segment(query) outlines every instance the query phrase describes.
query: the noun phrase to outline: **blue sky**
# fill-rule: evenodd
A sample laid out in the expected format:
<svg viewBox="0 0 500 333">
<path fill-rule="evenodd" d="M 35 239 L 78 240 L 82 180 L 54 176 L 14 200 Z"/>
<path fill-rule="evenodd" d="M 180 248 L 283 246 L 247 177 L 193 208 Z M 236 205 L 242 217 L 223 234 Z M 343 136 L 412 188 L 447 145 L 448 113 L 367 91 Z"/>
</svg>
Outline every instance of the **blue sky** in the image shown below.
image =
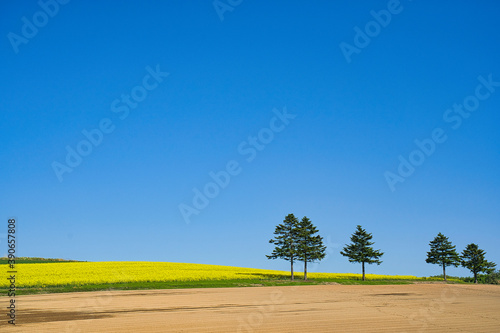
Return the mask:
<svg viewBox="0 0 500 333">
<path fill-rule="evenodd" d="M 275 226 L 289 213 L 312 219 L 329 247 L 327 258 L 312 270 L 328 272 L 360 272 L 360 265 L 350 264 L 339 252 L 359 223 L 374 235 L 375 246 L 385 252 L 382 265 L 366 267 L 369 273 L 427 275 L 440 274 L 440 267 L 424 263 L 429 242 L 441 231 L 462 251 L 472 241 L 487 252 L 487 259 L 499 263 L 500 169 L 500 45 L 498 41 L 500 7 L 494 0 L 481 3 L 404 1 L 319 2 L 291 1 L 272 3 L 220 0 L 217 10 L 211 0 L 194 4 L 183 1 L 115 2 L 49 1 L 45 11 L 37 1 L 3 2 L 0 14 L 1 43 L 0 90 L 0 160 L 0 216 L 18 219 L 18 255 L 52 257 L 94 261 L 125 260 L 189 262 L 287 270 L 288 262 L 266 260 Z M 448 268 L 449 275 L 469 275 L 463 268 Z M 196 200 L 195 189 L 210 196 Z M 5 238 L 0 238 L 1 254 L 6 252 Z M 221 175 L 218 186 L 210 173 Z M 95 145 L 82 132 L 92 133 Z M 425 143 L 420 149 L 414 140 Z"/>
</svg>

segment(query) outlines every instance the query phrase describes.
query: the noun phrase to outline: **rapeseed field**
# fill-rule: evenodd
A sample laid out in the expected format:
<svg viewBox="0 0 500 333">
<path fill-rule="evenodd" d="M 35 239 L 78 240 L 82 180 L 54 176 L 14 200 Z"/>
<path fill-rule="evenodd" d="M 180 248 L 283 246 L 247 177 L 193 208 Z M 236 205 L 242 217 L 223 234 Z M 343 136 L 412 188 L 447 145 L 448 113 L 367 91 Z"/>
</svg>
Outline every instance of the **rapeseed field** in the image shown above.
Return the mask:
<svg viewBox="0 0 500 333">
<path fill-rule="evenodd" d="M 77 286 L 101 284 L 148 282 L 177 282 L 227 280 L 245 280 L 290 279 L 290 271 L 281 271 L 225 266 L 181 263 L 159 262 L 61 262 L 59 263 L 37 263 L 17 264 L 17 287 L 26 288 L 36 287 L 63 286 L 73 285 Z M 308 279 L 337 279 L 360 280 L 362 274 L 338 273 L 308 273 Z M 423 279 L 413 276 L 381 275 L 367 274 L 366 280 L 419 280 Z M 6 276 L 9 269 L 7 265 L 1 265 L 2 276 Z M 8 279 L 0 279 L 0 287 L 7 287 Z M 303 274 L 297 273 L 295 278 L 300 279 Z"/>
</svg>

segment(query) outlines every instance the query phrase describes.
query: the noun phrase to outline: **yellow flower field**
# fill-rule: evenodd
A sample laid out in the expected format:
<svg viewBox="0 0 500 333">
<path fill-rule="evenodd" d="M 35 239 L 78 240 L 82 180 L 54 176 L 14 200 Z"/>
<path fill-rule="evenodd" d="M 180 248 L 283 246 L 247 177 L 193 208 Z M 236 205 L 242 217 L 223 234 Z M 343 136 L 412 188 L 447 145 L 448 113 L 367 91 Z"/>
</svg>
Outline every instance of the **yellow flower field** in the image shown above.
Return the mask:
<svg viewBox="0 0 500 333">
<path fill-rule="evenodd" d="M 178 263 L 160 262 L 62 262 L 60 263 L 44 263 L 22 264 L 17 265 L 16 283 L 17 287 L 40 287 L 70 285 L 80 285 L 128 282 L 155 282 L 178 281 L 225 280 L 252 279 L 266 279 L 280 277 L 286 278 L 290 276 L 290 271 L 280 271 L 212 265 Z M 308 278 L 345 279 L 361 279 L 361 274 L 327 273 L 308 273 Z M 414 276 L 396 276 L 367 274 L 365 279 L 370 280 L 382 279 L 387 280 L 414 280 L 421 279 Z M 2 276 L 7 276 L 8 265 L 1 265 Z M 8 279 L 0 279 L 0 288 L 8 285 Z M 296 276 L 300 279 L 301 273 L 297 272 Z"/>
</svg>

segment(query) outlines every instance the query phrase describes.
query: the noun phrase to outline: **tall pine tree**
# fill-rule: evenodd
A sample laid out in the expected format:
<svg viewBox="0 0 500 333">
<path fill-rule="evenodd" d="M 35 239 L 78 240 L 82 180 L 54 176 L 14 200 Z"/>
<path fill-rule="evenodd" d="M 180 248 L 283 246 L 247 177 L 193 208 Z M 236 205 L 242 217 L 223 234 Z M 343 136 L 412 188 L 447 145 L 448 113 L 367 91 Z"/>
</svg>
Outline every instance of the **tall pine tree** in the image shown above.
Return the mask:
<svg viewBox="0 0 500 333">
<path fill-rule="evenodd" d="M 298 256 L 298 260 L 304 261 L 304 280 L 307 280 L 307 263 L 312 262 L 316 260 L 320 260 L 324 258 L 326 254 L 325 252 L 326 248 L 323 244 L 323 238 L 319 235 L 315 235 L 318 231 L 318 230 L 307 217 L 303 217 L 303 219 L 299 222 L 298 227 L 297 234 Z"/>
<path fill-rule="evenodd" d="M 380 250 L 375 250 L 370 246 L 375 243 L 370 241 L 373 237 L 371 233 L 367 233 L 360 225 L 357 225 L 357 228 L 350 238 L 352 243 L 344 247 L 340 254 L 349 258 L 349 261 L 353 263 L 362 263 L 362 280 L 365 281 L 365 263 L 371 264 L 375 263 L 379 265 L 383 262 L 378 259 L 385 253 L 380 252 Z"/>
<path fill-rule="evenodd" d="M 474 283 L 477 283 L 477 275 L 482 272 L 486 273 L 490 273 L 494 271 L 495 263 L 485 260 L 485 256 L 486 252 L 483 250 L 478 248 L 477 244 L 472 243 L 467 245 L 461 256 L 461 265 L 469 270 L 473 273 L 474 277 Z"/>
<path fill-rule="evenodd" d="M 294 280 L 294 274 L 293 267 L 294 261 L 298 260 L 298 226 L 299 220 L 292 214 L 288 214 L 285 218 L 282 224 L 277 225 L 274 233 L 275 237 L 268 242 L 276 245 L 271 255 L 265 255 L 269 259 L 283 259 L 291 262 L 291 280 Z"/>
<path fill-rule="evenodd" d="M 429 243 L 431 249 L 427 254 L 426 263 L 437 264 L 442 265 L 444 281 L 447 281 L 445 268 L 448 266 L 453 266 L 457 267 L 460 263 L 460 259 L 456 251 L 455 247 L 448 238 L 441 233 L 437 233 L 439 234 Z"/>
</svg>

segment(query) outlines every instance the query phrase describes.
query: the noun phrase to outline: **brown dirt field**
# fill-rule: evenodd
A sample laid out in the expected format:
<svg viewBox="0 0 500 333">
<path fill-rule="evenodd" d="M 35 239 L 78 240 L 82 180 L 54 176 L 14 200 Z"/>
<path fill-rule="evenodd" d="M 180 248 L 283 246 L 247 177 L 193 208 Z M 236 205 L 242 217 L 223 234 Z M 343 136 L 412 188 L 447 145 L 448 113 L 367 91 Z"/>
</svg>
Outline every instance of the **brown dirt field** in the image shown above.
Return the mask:
<svg viewBox="0 0 500 333">
<path fill-rule="evenodd" d="M 438 332 L 500 332 L 500 286 L 477 285 L 413 284 L 409 285 L 380 285 L 376 286 L 360 285 L 326 285 L 291 287 L 254 287 L 242 288 L 150 290 L 72 293 L 20 296 L 16 298 L 17 326 L 8 325 L 5 313 L 0 323 L 0 331 L 5 332 L 206 332 Z"/>
</svg>

